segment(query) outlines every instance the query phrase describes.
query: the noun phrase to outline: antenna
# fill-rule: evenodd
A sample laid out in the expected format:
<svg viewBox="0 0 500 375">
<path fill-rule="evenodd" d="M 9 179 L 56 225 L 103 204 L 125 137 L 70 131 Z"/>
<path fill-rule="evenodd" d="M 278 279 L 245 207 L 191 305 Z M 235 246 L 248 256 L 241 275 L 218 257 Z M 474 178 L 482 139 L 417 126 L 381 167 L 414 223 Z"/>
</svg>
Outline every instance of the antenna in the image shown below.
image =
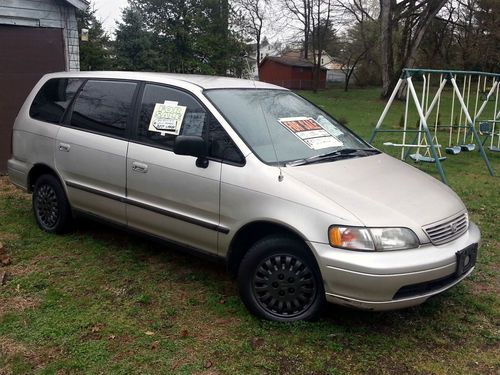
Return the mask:
<svg viewBox="0 0 500 375">
<path fill-rule="evenodd" d="M 278 155 L 273 138 L 271 134 L 270 127 L 266 117 L 262 105 L 260 97 L 258 101 L 259 102 L 259 106 L 266 125 L 267 130 L 271 143 L 276 160 L 279 171 L 278 182 L 282 182 L 284 178 Z M 252 72 L 248 60 L 248 55 L 246 52 L 243 56 L 244 60 L 245 59 L 247 66 L 249 72 Z M 254 75 L 250 78 L 256 90 L 257 88 Z M 259 64 L 258 57 L 257 55 L 256 63 L 257 71 L 257 75 L 258 73 Z"/>
</svg>

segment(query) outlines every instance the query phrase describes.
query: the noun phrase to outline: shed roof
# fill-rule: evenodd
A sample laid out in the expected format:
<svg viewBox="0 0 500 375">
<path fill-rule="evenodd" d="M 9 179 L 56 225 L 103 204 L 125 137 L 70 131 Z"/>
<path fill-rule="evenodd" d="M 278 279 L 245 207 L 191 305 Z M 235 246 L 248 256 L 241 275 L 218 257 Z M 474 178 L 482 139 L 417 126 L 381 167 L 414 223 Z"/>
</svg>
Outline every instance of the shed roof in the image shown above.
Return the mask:
<svg viewBox="0 0 500 375">
<path fill-rule="evenodd" d="M 273 61 L 280 64 L 290 66 L 297 67 L 314 68 L 314 64 L 310 61 L 302 58 L 289 57 L 285 56 L 266 56 L 263 60 L 260 65 L 262 65 L 267 61 Z M 322 70 L 327 70 L 323 67 L 321 67 Z"/>
</svg>

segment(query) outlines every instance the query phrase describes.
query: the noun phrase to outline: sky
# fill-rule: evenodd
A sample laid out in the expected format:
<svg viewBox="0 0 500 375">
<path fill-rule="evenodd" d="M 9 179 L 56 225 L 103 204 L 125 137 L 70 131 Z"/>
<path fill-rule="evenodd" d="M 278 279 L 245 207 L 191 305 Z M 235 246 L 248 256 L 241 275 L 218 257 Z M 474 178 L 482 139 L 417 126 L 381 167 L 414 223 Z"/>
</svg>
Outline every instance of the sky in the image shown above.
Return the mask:
<svg viewBox="0 0 500 375">
<path fill-rule="evenodd" d="M 103 26 L 106 31 L 114 38 L 113 34 L 116 27 L 116 21 L 121 21 L 121 16 L 122 10 L 128 5 L 128 0 L 92 0 L 92 4 L 94 4 L 96 10 L 96 14 L 97 18 L 103 22 Z"/>
</svg>

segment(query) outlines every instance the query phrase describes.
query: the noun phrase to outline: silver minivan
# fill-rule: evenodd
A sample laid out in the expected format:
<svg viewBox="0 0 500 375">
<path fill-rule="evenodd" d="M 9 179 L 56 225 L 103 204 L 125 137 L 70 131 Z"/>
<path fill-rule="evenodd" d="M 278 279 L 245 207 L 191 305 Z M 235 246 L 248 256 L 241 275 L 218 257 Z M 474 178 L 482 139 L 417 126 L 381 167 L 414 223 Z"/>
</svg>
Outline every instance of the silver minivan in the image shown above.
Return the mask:
<svg viewBox="0 0 500 375">
<path fill-rule="evenodd" d="M 62 233 L 70 229 L 73 218 L 80 214 L 94 217 L 224 259 L 230 273 L 236 277 L 242 298 L 248 309 L 257 316 L 275 321 L 309 320 L 317 317 L 326 301 L 367 310 L 390 310 L 416 305 L 460 282 L 474 270 L 481 233 L 470 220 L 465 206 L 454 192 L 436 179 L 373 148 L 322 110 L 290 91 L 270 84 L 237 79 L 190 75 L 121 72 L 88 72 L 84 73 L 57 73 L 44 76 L 29 95 L 15 122 L 13 136 L 13 155 L 8 164 L 10 180 L 16 185 L 33 193 L 33 212 L 40 228 L 50 233 Z"/>
</svg>

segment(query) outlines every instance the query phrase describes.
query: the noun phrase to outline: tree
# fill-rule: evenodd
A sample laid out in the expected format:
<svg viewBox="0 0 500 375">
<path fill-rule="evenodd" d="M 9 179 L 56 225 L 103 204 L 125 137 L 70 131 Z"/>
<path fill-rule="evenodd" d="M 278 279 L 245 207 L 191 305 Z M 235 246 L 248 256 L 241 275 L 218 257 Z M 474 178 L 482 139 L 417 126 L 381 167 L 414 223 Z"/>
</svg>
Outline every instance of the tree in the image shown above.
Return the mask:
<svg viewBox="0 0 500 375">
<path fill-rule="evenodd" d="M 88 37 L 88 41 L 79 40 L 80 62 L 80 70 L 109 70 L 113 65 L 111 60 L 110 53 L 111 44 L 108 36 L 104 30 L 101 23 L 95 16 L 96 10 L 92 3 L 88 8 L 82 11 L 77 10 L 77 22 L 78 30 L 87 29 L 89 30 Z"/>
<path fill-rule="evenodd" d="M 228 71 L 237 70 L 242 63 L 240 56 L 242 48 L 242 44 L 230 28 L 230 17 L 231 13 L 228 0 L 130 0 L 133 6 L 140 14 L 148 31 L 155 35 L 155 48 L 159 51 L 164 69 L 171 72 L 188 73 L 218 74 L 225 75 Z"/>
<path fill-rule="evenodd" d="M 500 2 L 497 0 L 478 0 L 478 7 L 475 13 L 475 17 L 477 21 L 478 37 L 478 50 L 482 52 L 478 57 L 478 61 L 477 66 L 485 71 L 494 72 L 500 72 Z"/>
<path fill-rule="evenodd" d="M 200 73 L 209 74 L 225 75 L 229 72 L 235 73 L 241 71 L 243 65 L 242 54 L 245 48 L 244 44 L 230 28 L 230 17 L 233 13 L 229 5 L 228 0 L 205 0 L 201 3 L 205 5 L 197 12 L 197 25 L 199 33 L 196 37 L 194 50 L 200 60 L 207 63 L 200 66 Z"/>
<path fill-rule="evenodd" d="M 260 46 L 261 48 L 262 31 L 268 10 L 269 0 L 237 0 L 235 3 L 235 8 L 237 12 L 239 12 L 244 22 L 243 27 L 244 32 L 254 40 L 256 44 L 256 62 L 258 65 L 261 59 Z"/>
<path fill-rule="evenodd" d="M 368 75 L 373 76 L 377 68 L 379 68 L 378 56 L 374 51 L 376 45 L 380 43 L 378 36 L 379 32 L 378 22 L 377 20 L 379 11 L 376 0 L 334 0 L 334 10 L 336 17 L 345 30 L 342 36 L 340 44 L 341 48 L 338 57 L 341 64 L 341 69 L 345 75 L 344 90 L 347 91 L 352 77 L 359 67 L 363 67 L 364 72 L 363 76 L 364 78 Z"/>
<path fill-rule="evenodd" d="M 301 28 L 303 40 L 303 57 L 308 60 L 309 57 L 310 34 L 311 32 L 311 21 L 312 13 L 314 6 L 312 3 L 313 0 L 282 0 L 284 9 L 288 12 L 288 15 L 290 15 L 301 24 Z"/>
<path fill-rule="evenodd" d="M 321 68 L 322 70 L 321 57 L 327 40 L 327 36 L 331 28 L 331 21 L 330 17 L 332 9 L 331 0 L 311 0 L 310 4 L 312 7 L 310 11 L 311 16 L 312 30 L 311 36 L 312 36 L 314 70 L 313 92 L 315 92 L 319 87 Z"/>
<path fill-rule="evenodd" d="M 160 51 L 155 46 L 155 35 L 151 32 L 145 29 L 143 16 L 137 8 L 131 6 L 123 10 L 122 17 L 122 21 L 117 25 L 115 45 L 116 65 L 117 69 L 141 71 L 155 71 L 162 70 Z"/>
<path fill-rule="evenodd" d="M 358 27 L 353 27 L 346 32 L 343 36 L 341 44 L 341 50 L 339 56 L 341 64 L 341 69 L 345 76 L 344 87 L 344 91 L 348 91 L 350 81 L 358 65 L 369 51 L 370 47 L 365 44 L 362 38 L 359 38 L 359 24 Z"/>
<path fill-rule="evenodd" d="M 457 3 L 455 19 L 455 32 L 454 37 L 456 41 L 455 47 L 459 52 L 458 58 L 465 69 L 471 70 L 499 71 L 500 65 L 500 2 L 493 0 L 462 0 Z"/>
<path fill-rule="evenodd" d="M 382 80 L 383 88 L 382 97 L 388 97 L 395 86 L 400 74 L 402 68 L 406 67 L 410 68 L 414 67 L 417 57 L 417 53 L 427 30 L 432 21 L 448 0 L 405 0 L 398 2 L 395 0 L 380 0 L 380 16 L 379 16 L 381 40 L 380 45 L 381 52 Z M 399 26 L 402 26 L 399 45 L 394 43 L 396 35 L 399 31 Z M 400 48 L 395 52 L 395 46 Z M 397 57 L 395 60 L 395 53 Z"/>
</svg>

